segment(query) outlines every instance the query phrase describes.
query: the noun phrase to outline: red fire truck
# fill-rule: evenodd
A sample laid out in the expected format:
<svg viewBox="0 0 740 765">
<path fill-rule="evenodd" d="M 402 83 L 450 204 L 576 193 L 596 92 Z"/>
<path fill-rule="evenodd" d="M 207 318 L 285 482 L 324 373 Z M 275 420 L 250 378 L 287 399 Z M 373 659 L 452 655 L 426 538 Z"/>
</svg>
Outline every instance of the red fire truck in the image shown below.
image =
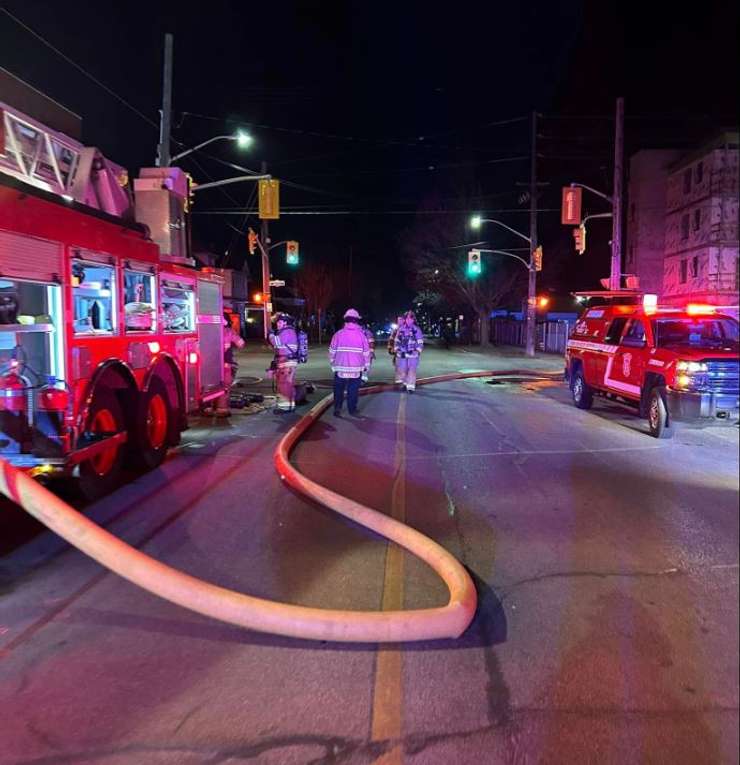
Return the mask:
<svg viewBox="0 0 740 765">
<path fill-rule="evenodd" d="M 595 299 L 601 303 L 587 308 L 577 322 L 567 344 L 566 371 L 575 406 L 589 410 L 596 396 L 615 399 L 637 407 L 641 415 L 647 418 L 651 434 L 659 438 L 671 437 L 673 421 L 702 425 L 714 423 L 737 423 L 739 414 L 740 362 L 738 358 L 738 321 L 727 311 L 715 306 L 691 304 L 683 308 L 657 306 L 657 297 L 626 290 L 578 293 L 582 299 Z"/>
<path fill-rule="evenodd" d="M 178 168 L 150 169 L 136 183 L 136 207 L 124 170 L 105 159 L 96 149 L 85 147 L 0 102 L 0 350 L 0 456 L 38 477 L 75 474 L 84 493 L 93 498 L 114 488 L 126 463 L 150 469 L 161 463 L 169 446 L 177 444 L 190 414 L 224 393 L 223 360 L 222 278 L 214 274 L 196 271 L 187 255 L 187 179 Z"/>
</svg>

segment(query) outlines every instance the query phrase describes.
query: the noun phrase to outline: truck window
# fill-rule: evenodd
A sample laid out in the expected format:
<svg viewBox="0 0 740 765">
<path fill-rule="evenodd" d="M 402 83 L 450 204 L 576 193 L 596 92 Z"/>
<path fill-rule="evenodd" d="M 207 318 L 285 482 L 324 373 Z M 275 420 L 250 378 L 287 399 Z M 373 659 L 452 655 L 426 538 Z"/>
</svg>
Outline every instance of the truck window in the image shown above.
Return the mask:
<svg viewBox="0 0 740 765">
<path fill-rule="evenodd" d="M 127 332 L 146 331 L 152 331 L 155 327 L 155 306 L 154 297 L 155 291 L 153 274 L 144 272 L 125 270 L 124 275 L 124 301 L 125 327 Z"/>
<path fill-rule="evenodd" d="M 631 320 L 631 322 L 624 336 L 623 340 L 628 339 L 637 343 L 644 343 L 646 340 L 646 334 L 645 327 L 642 321 L 638 319 Z"/>
<path fill-rule="evenodd" d="M 673 318 L 671 319 L 658 319 L 653 321 L 653 330 L 658 347 L 689 346 L 693 348 L 708 349 L 728 348 L 735 351 L 738 346 L 738 323 L 730 318 Z"/>
<path fill-rule="evenodd" d="M 615 345 L 619 344 L 622 332 L 627 322 L 627 317 L 620 317 L 613 320 L 612 321 L 605 335 L 604 342 L 611 345 Z"/>
<path fill-rule="evenodd" d="M 77 261 L 72 263 L 72 285 L 74 320 L 74 333 L 79 334 L 112 334 L 115 330 L 115 269 L 111 266 L 96 263 Z"/>
<path fill-rule="evenodd" d="M 195 314 L 194 309 L 195 303 L 193 285 L 170 279 L 163 279 L 161 283 L 160 297 L 163 331 L 182 333 L 195 331 Z"/>
</svg>

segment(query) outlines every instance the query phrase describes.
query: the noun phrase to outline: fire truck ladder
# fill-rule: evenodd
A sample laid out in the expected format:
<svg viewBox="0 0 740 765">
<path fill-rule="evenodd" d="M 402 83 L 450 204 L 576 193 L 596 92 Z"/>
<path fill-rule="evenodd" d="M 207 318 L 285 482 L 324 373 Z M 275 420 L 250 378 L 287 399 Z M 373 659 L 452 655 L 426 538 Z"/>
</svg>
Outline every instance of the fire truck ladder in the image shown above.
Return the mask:
<svg viewBox="0 0 740 765">
<path fill-rule="evenodd" d="M 54 131 L 8 105 L 0 102 L 0 171 L 33 186 L 58 195 L 70 202 L 74 201 L 116 216 L 126 218 L 132 216 L 132 199 L 126 170 L 108 160 L 95 147 L 86 147 L 68 136 Z"/>
</svg>

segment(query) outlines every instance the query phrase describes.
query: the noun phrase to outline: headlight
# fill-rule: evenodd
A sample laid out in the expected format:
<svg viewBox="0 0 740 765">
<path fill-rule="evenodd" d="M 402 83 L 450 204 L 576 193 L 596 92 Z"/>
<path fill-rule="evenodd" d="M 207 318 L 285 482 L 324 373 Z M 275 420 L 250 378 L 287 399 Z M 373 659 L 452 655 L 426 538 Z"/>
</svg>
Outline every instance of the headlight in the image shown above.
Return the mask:
<svg viewBox="0 0 740 765">
<path fill-rule="evenodd" d="M 691 374 L 708 371 L 708 367 L 705 362 L 687 361 L 683 360 L 678 362 L 676 367 L 677 371 Z"/>
</svg>

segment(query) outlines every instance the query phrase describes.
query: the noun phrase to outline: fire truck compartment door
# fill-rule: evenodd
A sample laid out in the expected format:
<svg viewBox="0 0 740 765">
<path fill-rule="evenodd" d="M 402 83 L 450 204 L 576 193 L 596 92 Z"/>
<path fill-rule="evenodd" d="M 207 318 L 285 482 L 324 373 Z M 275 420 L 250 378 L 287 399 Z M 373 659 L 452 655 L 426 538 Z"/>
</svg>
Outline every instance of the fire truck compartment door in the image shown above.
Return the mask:
<svg viewBox="0 0 740 765">
<path fill-rule="evenodd" d="M 0 230 L 0 275 L 28 279 L 39 282 L 58 282 L 62 274 L 62 247 L 60 243 L 28 236 L 23 236 L 6 231 Z"/>
<path fill-rule="evenodd" d="M 223 317 L 221 284 L 205 280 L 198 280 L 198 314 L 197 318 L 200 361 L 200 388 L 203 395 L 223 387 L 224 381 Z"/>
</svg>

